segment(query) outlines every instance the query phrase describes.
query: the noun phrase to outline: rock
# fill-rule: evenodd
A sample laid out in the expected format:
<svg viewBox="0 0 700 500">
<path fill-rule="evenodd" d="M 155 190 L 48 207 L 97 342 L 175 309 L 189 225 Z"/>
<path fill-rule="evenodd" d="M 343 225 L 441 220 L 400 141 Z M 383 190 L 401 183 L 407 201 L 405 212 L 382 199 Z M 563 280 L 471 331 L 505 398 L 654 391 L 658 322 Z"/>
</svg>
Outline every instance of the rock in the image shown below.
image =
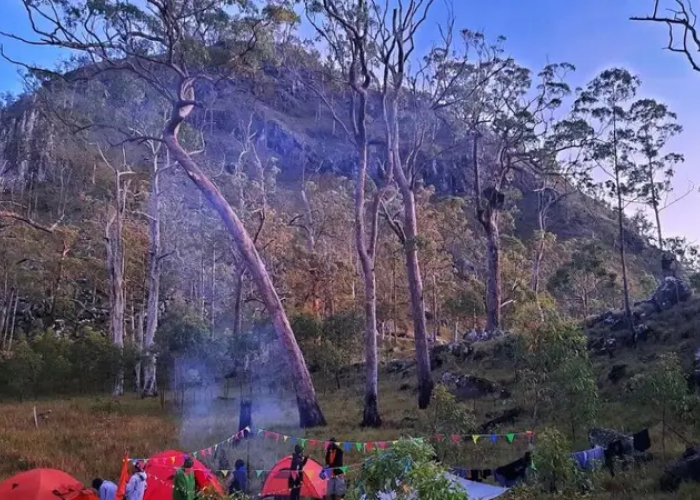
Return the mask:
<svg viewBox="0 0 700 500">
<path fill-rule="evenodd" d="M 397 373 L 402 372 L 406 370 L 412 366 L 414 362 L 409 360 L 392 360 L 388 363 L 387 370 L 388 373 Z"/>
<path fill-rule="evenodd" d="M 623 445 L 623 455 L 631 457 L 634 453 L 633 439 L 632 437 L 611 429 L 599 428 L 594 428 L 589 431 L 589 442 L 592 447 L 599 446 L 603 448 L 607 448 L 612 443 L 618 440 L 621 440 Z"/>
<path fill-rule="evenodd" d="M 692 289 L 682 279 L 668 276 L 661 282 L 648 301 L 652 303 L 661 311 L 667 310 L 679 303 L 687 301 L 692 296 Z"/>
<path fill-rule="evenodd" d="M 522 414 L 522 409 L 517 407 L 510 409 L 506 410 L 499 415 L 484 423 L 479 426 L 477 432 L 486 434 L 491 432 L 499 425 L 506 423 L 510 424 L 514 424 L 516 419 Z"/>
<path fill-rule="evenodd" d="M 624 364 L 615 364 L 611 369 L 608 375 L 608 379 L 614 384 L 618 383 L 621 380 L 625 377 L 628 365 Z"/>
<path fill-rule="evenodd" d="M 465 375 L 460 377 L 456 381 L 455 386 L 452 392 L 459 399 L 473 399 L 500 392 L 500 387 L 495 382 L 482 378 L 471 375 Z"/>
<path fill-rule="evenodd" d="M 700 447 L 688 447 L 680 459 L 666 466 L 660 479 L 660 486 L 663 491 L 669 492 L 677 490 L 681 483 L 685 481 L 689 481 L 700 482 Z"/>
</svg>

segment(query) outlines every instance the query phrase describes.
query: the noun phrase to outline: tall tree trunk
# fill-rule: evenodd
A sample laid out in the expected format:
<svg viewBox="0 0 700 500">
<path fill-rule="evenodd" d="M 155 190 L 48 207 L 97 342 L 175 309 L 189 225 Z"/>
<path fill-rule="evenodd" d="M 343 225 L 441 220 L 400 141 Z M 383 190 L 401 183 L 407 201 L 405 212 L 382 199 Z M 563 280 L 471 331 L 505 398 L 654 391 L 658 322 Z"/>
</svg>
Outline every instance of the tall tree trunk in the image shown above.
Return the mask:
<svg viewBox="0 0 700 500">
<path fill-rule="evenodd" d="M 398 180 L 404 207 L 404 224 L 405 240 L 404 245 L 405 259 L 413 319 L 416 354 L 418 385 L 418 404 L 420 409 L 424 409 L 429 406 L 434 385 L 430 368 L 430 359 L 424 301 L 422 278 L 418 256 L 417 239 L 417 220 L 414 194 L 400 164 L 395 160 L 395 173 Z"/>
<path fill-rule="evenodd" d="M 500 252 L 500 234 L 498 224 L 498 212 L 492 209 L 488 209 L 485 215 L 484 226 L 487 238 L 487 258 L 488 270 L 486 300 L 487 319 L 486 326 L 486 330 L 491 332 L 500 328 L 501 320 L 501 285 Z"/>
<path fill-rule="evenodd" d="M 142 384 L 143 380 L 142 373 L 143 363 L 142 363 L 144 347 L 144 312 L 142 308 L 137 314 L 134 334 L 136 350 L 137 350 L 138 358 L 134 368 L 134 388 L 136 393 L 142 393 L 143 386 Z"/>
<path fill-rule="evenodd" d="M 158 395 L 157 374 L 157 357 L 155 341 L 159 321 L 161 260 L 162 260 L 160 213 L 160 196 L 159 179 L 161 171 L 159 163 L 158 149 L 153 148 L 153 153 L 148 211 L 149 231 L 149 254 L 147 294 L 146 323 L 144 345 L 145 356 L 144 363 L 144 372 L 142 392 L 142 397 L 154 397 Z M 170 164 L 168 154 L 166 169 Z"/>
<path fill-rule="evenodd" d="M 245 268 L 241 265 L 236 271 L 234 295 L 234 304 L 233 313 L 234 317 L 233 330 L 233 336 L 238 337 L 242 329 L 242 306 L 243 284 L 243 279 L 245 272 Z"/>
<path fill-rule="evenodd" d="M 245 262 L 247 269 L 256 285 L 273 323 L 279 339 L 287 351 L 288 360 L 295 387 L 301 427 L 324 426 L 326 422 L 318 402 L 312 380 L 304 359 L 296 340 L 282 303 L 275 289 L 270 276 L 251 238 L 242 222 L 219 190 L 204 173 L 179 143 L 177 137 L 180 126 L 194 108 L 194 80 L 186 79 L 180 84 L 179 101 L 174 104 L 171 116 L 163 131 L 164 142 L 174 158 L 220 216 Z"/>
<path fill-rule="evenodd" d="M 354 212 L 355 220 L 355 236 L 356 246 L 363 273 L 365 289 L 365 367 L 366 371 L 364 405 L 362 426 L 371 427 L 378 427 L 382 424 L 378 406 L 378 366 L 377 345 L 376 282 L 375 263 L 379 205 L 382 194 L 377 192 L 371 208 L 371 229 L 369 246 L 366 238 L 365 221 L 366 216 L 365 201 L 366 179 L 368 156 L 365 122 L 366 98 L 364 92 L 360 97 L 360 114 L 358 139 L 359 160 L 355 188 Z"/>
<path fill-rule="evenodd" d="M 617 201 L 618 215 L 619 245 L 620 262 L 622 269 L 624 304 L 624 308 L 627 321 L 629 328 L 633 328 L 633 322 L 630 304 L 628 278 L 626 260 L 626 247 L 624 237 L 624 231 L 623 220 L 624 222 L 623 203 L 621 188 L 620 168 L 618 163 L 617 140 L 617 133 L 615 115 L 613 111 L 613 139 L 614 171 Z"/>
<path fill-rule="evenodd" d="M 107 271 L 109 278 L 110 322 L 110 330 L 112 343 L 118 350 L 120 357 L 123 353 L 124 343 L 124 315 L 125 309 L 124 286 L 124 262 L 121 239 L 122 235 L 121 203 L 118 199 L 119 207 L 114 210 L 105 230 L 105 234 L 107 257 Z M 124 394 L 124 373 L 123 360 L 119 358 L 112 393 L 116 397 Z"/>
</svg>

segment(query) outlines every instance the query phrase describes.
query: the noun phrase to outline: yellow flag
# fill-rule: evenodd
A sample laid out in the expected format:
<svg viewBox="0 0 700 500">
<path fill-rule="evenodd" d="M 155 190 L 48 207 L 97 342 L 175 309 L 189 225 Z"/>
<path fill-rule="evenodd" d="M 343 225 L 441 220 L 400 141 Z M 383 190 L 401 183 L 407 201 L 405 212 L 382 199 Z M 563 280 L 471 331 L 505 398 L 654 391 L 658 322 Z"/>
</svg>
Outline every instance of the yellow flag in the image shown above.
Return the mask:
<svg viewBox="0 0 700 500">
<path fill-rule="evenodd" d="M 475 445 L 480 437 L 479 435 L 478 435 L 472 435 L 472 438 Z"/>
<path fill-rule="evenodd" d="M 283 441 L 286 442 L 288 440 L 289 436 L 285 435 L 283 435 Z"/>
<path fill-rule="evenodd" d="M 227 470 L 221 470 L 221 473 L 224 478 L 227 477 L 229 471 Z"/>
</svg>

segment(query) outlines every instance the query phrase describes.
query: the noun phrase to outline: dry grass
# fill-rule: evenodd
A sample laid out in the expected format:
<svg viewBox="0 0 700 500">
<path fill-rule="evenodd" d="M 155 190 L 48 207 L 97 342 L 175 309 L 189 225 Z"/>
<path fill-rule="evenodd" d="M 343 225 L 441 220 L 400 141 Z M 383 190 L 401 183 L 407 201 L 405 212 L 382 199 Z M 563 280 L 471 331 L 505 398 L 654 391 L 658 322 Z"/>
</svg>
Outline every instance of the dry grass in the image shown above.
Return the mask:
<svg viewBox="0 0 700 500">
<path fill-rule="evenodd" d="M 145 457 L 166 449 L 197 450 L 221 441 L 236 432 L 238 424 L 239 394 L 231 394 L 232 400 L 219 399 L 215 390 L 187 394 L 184 409 L 175 405 L 170 397 L 163 409 L 158 400 L 143 400 L 129 395 L 116 402 L 108 398 L 85 397 L 66 400 L 0 404 L 0 480 L 17 472 L 37 467 L 59 468 L 88 483 L 95 476 L 117 478 L 124 450 L 129 449 L 131 456 Z M 290 435 L 325 440 L 335 436 L 338 440 L 386 441 L 405 436 L 432 436 L 435 408 L 422 412 L 416 410 L 413 375 L 381 373 L 380 408 L 384 422 L 382 429 L 361 429 L 362 372 L 350 371 L 342 375 L 342 390 L 334 390 L 334 383 L 317 381 L 322 408 L 330 424 L 325 428 L 306 431 L 298 429 L 293 398 L 256 392 L 253 416 L 255 425 Z M 597 492 L 594 498 L 639 500 L 676 499 L 683 500 L 700 499 L 700 488 L 690 485 L 671 495 L 659 493 L 656 485 L 664 462 L 660 458 L 644 467 L 620 474 L 613 479 L 601 477 L 604 491 Z M 495 444 L 485 439 L 476 444 L 466 443 L 455 445 L 455 465 L 471 468 L 492 468 L 519 458 L 528 446 L 524 439 L 508 445 L 503 439 Z M 226 457 L 231 465 L 236 458 L 244 458 L 253 469 L 269 470 L 278 459 L 291 451 L 292 443 L 271 439 L 254 439 L 235 449 L 226 448 Z M 655 418 L 619 402 L 604 402 L 599 425 L 633 432 L 653 423 Z M 489 360 L 460 367 L 504 383 L 512 384 L 512 370 Z M 487 420 L 506 403 L 497 399 L 485 398 L 470 403 L 477 423 Z M 676 436 L 667 436 L 667 457 L 676 457 L 683 451 L 685 443 Z M 533 423 L 524 418 L 515 425 L 499 429 L 501 433 L 527 430 Z M 34 404 L 40 413 L 51 410 L 51 416 L 35 429 L 32 414 Z M 660 428 L 652 427 L 653 453 L 661 458 Z M 346 465 L 359 464 L 364 455 L 354 450 L 346 455 Z M 527 407 L 529 395 L 514 391 L 515 403 Z M 697 429 L 678 429 L 690 438 L 696 437 Z M 323 459 L 320 447 L 310 453 L 317 460 Z M 585 446 L 585 432 L 581 432 L 578 447 Z M 208 465 L 214 469 L 221 467 L 214 460 L 208 459 Z M 456 369 L 456 361 L 449 360 L 450 368 Z M 515 494 L 513 498 L 534 498 Z"/>
</svg>

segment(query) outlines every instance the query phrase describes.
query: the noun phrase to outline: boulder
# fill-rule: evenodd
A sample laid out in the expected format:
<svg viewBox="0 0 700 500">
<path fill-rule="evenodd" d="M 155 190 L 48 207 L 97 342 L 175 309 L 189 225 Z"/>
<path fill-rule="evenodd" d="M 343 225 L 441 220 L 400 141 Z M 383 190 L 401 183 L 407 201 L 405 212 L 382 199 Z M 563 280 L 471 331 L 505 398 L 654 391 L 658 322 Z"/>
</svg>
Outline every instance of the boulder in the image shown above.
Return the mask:
<svg viewBox="0 0 700 500">
<path fill-rule="evenodd" d="M 679 303 L 687 301 L 692 296 L 692 290 L 686 282 L 679 278 L 668 276 L 661 282 L 648 301 L 652 303 L 661 311 L 667 310 Z"/>
<path fill-rule="evenodd" d="M 677 490 L 681 483 L 687 481 L 700 482 L 700 447 L 688 447 L 680 459 L 666 466 L 660 479 L 660 486 L 663 491 L 670 492 Z"/>
<path fill-rule="evenodd" d="M 388 362 L 387 371 L 389 373 L 397 373 L 402 372 L 414 365 L 414 361 L 408 360 L 392 360 Z"/>
<path fill-rule="evenodd" d="M 472 375 L 457 375 L 450 372 L 446 372 L 442 375 L 441 382 L 449 386 L 451 391 L 455 397 L 461 400 L 468 399 L 476 399 L 488 395 L 497 393 L 502 391 L 499 385 L 493 381 Z"/>
<path fill-rule="evenodd" d="M 611 369 L 608 375 L 608 380 L 615 384 L 622 380 L 626 376 L 627 364 L 615 364 Z"/>
</svg>

